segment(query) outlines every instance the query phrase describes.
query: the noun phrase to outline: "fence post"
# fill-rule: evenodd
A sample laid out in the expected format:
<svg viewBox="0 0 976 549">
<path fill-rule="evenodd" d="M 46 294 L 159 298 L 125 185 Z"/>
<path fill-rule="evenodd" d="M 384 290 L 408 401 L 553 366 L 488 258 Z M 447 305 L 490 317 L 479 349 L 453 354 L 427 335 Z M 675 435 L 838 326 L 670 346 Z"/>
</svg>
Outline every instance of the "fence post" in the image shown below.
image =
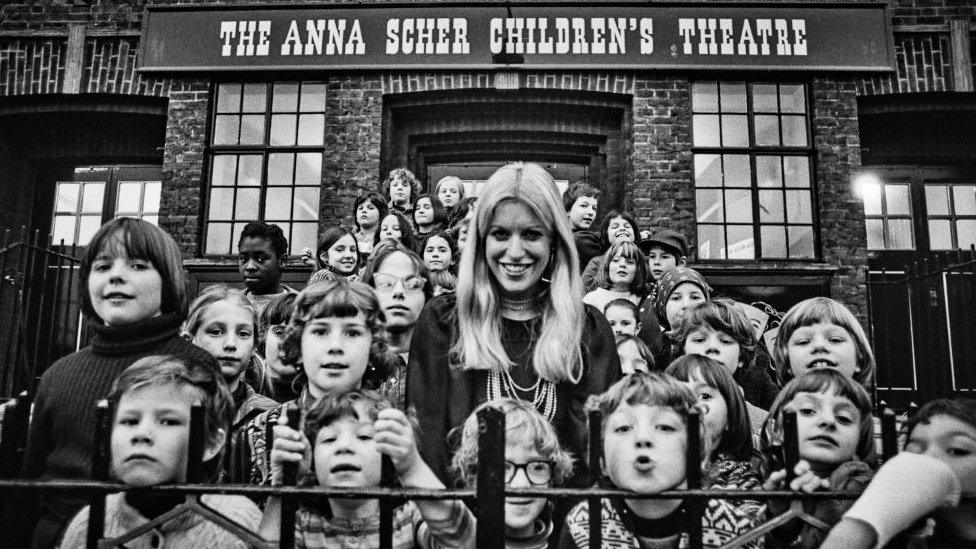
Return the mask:
<svg viewBox="0 0 976 549">
<path fill-rule="evenodd" d="M 107 399 L 102 399 L 96 405 L 96 427 L 94 452 L 92 464 L 92 478 L 96 481 L 108 481 L 110 459 L 110 446 L 112 419 L 112 407 Z M 91 497 L 89 503 L 89 516 L 86 543 L 87 549 L 97 549 L 99 540 L 103 537 L 105 516 L 106 494 L 99 492 Z"/>
<path fill-rule="evenodd" d="M 598 410 L 590 410 L 588 414 L 588 486 L 598 486 L 601 473 L 602 441 L 602 413 Z M 602 544 L 602 503 L 600 498 L 596 497 L 587 498 L 589 531 L 589 549 L 600 549 Z"/>
<path fill-rule="evenodd" d="M 188 457 L 185 480 L 189 484 L 195 484 L 202 482 L 202 465 L 206 442 L 206 435 L 204 427 L 204 417 L 205 411 L 202 403 L 198 401 L 191 406 L 189 439 L 188 450 Z"/>
<path fill-rule="evenodd" d="M 379 502 L 379 509 L 380 517 L 379 530 L 380 540 L 379 549 L 393 549 L 393 520 L 394 500 L 390 497 L 382 497 Z M 381 487 L 385 488 L 393 486 L 396 476 L 394 465 L 390 457 L 383 454 L 381 462 Z"/>
<path fill-rule="evenodd" d="M 478 518 L 476 538 L 477 549 L 493 549 L 498 547 L 499 537 L 504 531 L 504 501 L 505 491 L 504 472 L 505 418 L 503 412 L 493 407 L 487 407 L 478 413 L 479 434 L 478 447 L 478 465 L 476 498 L 478 511 Z"/>
<path fill-rule="evenodd" d="M 702 477 L 701 470 L 703 461 L 701 439 L 701 416 L 699 410 L 693 409 L 688 412 L 687 420 L 686 480 L 688 489 L 700 489 L 702 485 Z M 689 547 L 693 549 L 701 549 L 703 545 L 701 524 L 704 502 L 698 495 L 687 499 L 685 505 L 688 516 L 688 525 Z"/>
<path fill-rule="evenodd" d="M 297 506 L 297 501 L 282 494 L 279 539 L 279 549 L 293 549 L 295 542 L 295 526 Z M 288 428 L 298 431 L 301 417 L 300 411 L 296 403 L 292 402 L 285 406 L 284 412 L 286 415 Z M 295 486 L 297 478 L 297 464 L 291 463 L 285 463 L 283 469 L 283 486 Z"/>
<path fill-rule="evenodd" d="M 882 453 L 884 462 L 898 454 L 896 424 L 896 415 L 890 408 L 886 407 L 882 410 L 881 419 L 882 443 Z"/>
<path fill-rule="evenodd" d="M 785 410 L 783 413 L 783 445 L 786 474 L 786 485 L 788 486 L 796 477 L 795 468 L 799 460 L 799 449 L 797 419 L 796 412 L 791 410 Z"/>
</svg>

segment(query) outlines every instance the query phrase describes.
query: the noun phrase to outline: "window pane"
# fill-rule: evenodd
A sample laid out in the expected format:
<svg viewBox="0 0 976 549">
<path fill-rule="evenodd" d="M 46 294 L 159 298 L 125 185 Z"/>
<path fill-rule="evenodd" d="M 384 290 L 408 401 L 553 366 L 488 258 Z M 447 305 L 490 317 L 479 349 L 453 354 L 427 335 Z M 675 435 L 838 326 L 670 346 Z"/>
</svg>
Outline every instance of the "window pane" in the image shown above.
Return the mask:
<svg viewBox="0 0 976 549">
<path fill-rule="evenodd" d="M 231 225 L 228 223 L 209 223 L 207 232 L 206 253 L 213 254 L 231 254 L 230 247 Z"/>
<path fill-rule="evenodd" d="M 237 190 L 237 197 L 234 210 L 234 220 L 244 220 L 248 221 L 257 219 L 259 212 L 260 189 L 252 188 L 241 188 Z"/>
<path fill-rule="evenodd" d="M 141 198 L 142 184 L 139 182 L 120 182 L 118 190 L 117 201 L 116 214 L 123 213 L 132 213 L 141 212 Z"/>
<path fill-rule="evenodd" d="M 786 191 L 786 200 L 787 222 L 792 223 L 812 223 L 812 209 L 811 204 L 812 198 L 809 191 Z"/>
<path fill-rule="evenodd" d="M 720 155 L 714 154 L 694 154 L 695 180 L 695 185 L 699 187 L 718 187 L 722 186 L 722 164 L 720 160 Z"/>
<path fill-rule="evenodd" d="M 777 98 L 777 86 L 774 84 L 752 84 L 753 102 L 753 108 L 754 112 L 770 113 L 774 113 L 778 111 Z"/>
<path fill-rule="evenodd" d="M 270 153 L 268 159 L 268 180 L 267 182 L 269 186 L 284 185 L 292 185 L 293 181 L 294 159 L 295 155 L 291 153 Z"/>
<path fill-rule="evenodd" d="M 290 223 L 278 221 L 270 223 L 281 228 L 284 234 L 289 242 L 289 249 L 297 252 L 295 253 L 300 253 L 302 247 L 298 247 L 298 243 L 294 239 L 291 233 L 291 225 Z M 315 250 L 315 244 L 309 247 L 311 250 Z"/>
<path fill-rule="evenodd" d="M 779 187 L 783 186 L 782 179 L 781 157 L 775 156 L 757 156 L 756 160 L 757 182 L 760 187 Z"/>
<path fill-rule="evenodd" d="M 755 252 L 755 245 L 752 226 L 731 225 L 727 227 L 728 241 L 728 247 L 726 253 L 728 259 L 754 259 L 756 255 Z"/>
<path fill-rule="evenodd" d="M 860 191 L 863 197 L 864 211 L 866 215 L 882 215 L 882 185 L 878 184 L 871 184 L 869 185 L 864 185 Z"/>
<path fill-rule="evenodd" d="M 890 219 L 888 222 L 888 249 L 913 249 L 913 237 L 912 233 L 911 220 L 905 219 Z"/>
<path fill-rule="evenodd" d="M 235 115 L 217 115 L 215 121 L 214 127 L 213 142 L 214 145 L 232 145 L 238 143 L 239 117 Z"/>
<path fill-rule="evenodd" d="M 957 232 L 957 248 L 969 249 L 974 244 L 976 244 L 976 220 L 957 220 L 956 224 Z"/>
<path fill-rule="evenodd" d="M 295 145 L 296 141 L 296 133 L 297 115 L 273 115 L 271 125 L 271 145 L 285 145 L 283 146 Z"/>
<path fill-rule="evenodd" d="M 789 258 L 814 258 L 814 253 L 813 231 L 812 227 L 808 226 L 788 226 L 789 254 Z"/>
<path fill-rule="evenodd" d="M 722 146 L 731 147 L 745 147 L 749 145 L 749 138 L 747 124 L 747 116 L 743 115 L 722 115 Z"/>
<path fill-rule="evenodd" d="M 325 110 L 326 85 L 321 83 L 304 83 L 301 89 L 301 101 L 300 110 L 303 112 L 321 112 Z"/>
<path fill-rule="evenodd" d="M 235 182 L 235 178 L 237 162 L 237 155 L 219 155 L 212 157 L 211 185 L 233 185 Z"/>
<path fill-rule="evenodd" d="M 158 226 L 158 216 L 152 215 L 154 216 L 143 216 L 142 219 L 147 222 L 152 224 Z"/>
<path fill-rule="evenodd" d="M 786 187 L 810 187 L 810 180 L 809 161 L 808 157 L 802 156 L 783 156 L 785 183 Z"/>
<path fill-rule="evenodd" d="M 291 250 L 300 250 L 304 248 L 308 248 L 314 250 L 316 247 L 318 227 L 318 223 L 297 223 L 293 226 Z"/>
<path fill-rule="evenodd" d="M 720 146 L 719 127 L 719 119 L 717 115 L 693 115 L 693 144 L 696 146 Z"/>
<path fill-rule="evenodd" d="M 83 187 L 83 194 L 81 211 L 85 212 L 102 213 L 104 206 L 104 193 L 105 183 L 86 183 Z"/>
<path fill-rule="evenodd" d="M 782 144 L 785 146 L 807 146 L 807 141 L 806 118 L 803 116 L 782 116 Z"/>
<path fill-rule="evenodd" d="M 295 198 L 292 215 L 292 219 L 298 221 L 315 221 L 318 219 L 319 203 L 319 187 L 299 187 L 295 189 Z"/>
<path fill-rule="evenodd" d="M 259 186 L 261 182 L 262 162 L 262 157 L 259 155 L 243 155 L 239 157 L 239 164 L 237 178 L 237 184 L 241 186 Z"/>
<path fill-rule="evenodd" d="M 952 244 L 950 220 L 929 220 L 928 224 L 929 230 L 930 249 L 935 250 L 947 250 L 953 248 Z"/>
<path fill-rule="evenodd" d="M 67 215 L 55 216 L 52 231 L 52 238 L 54 243 L 59 244 L 63 239 L 66 244 L 74 244 L 75 235 L 74 234 L 76 217 Z"/>
<path fill-rule="evenodd" d="M 217 113 L 231 113 L 240 111 L 241 89 L 241 84 L 225 84 L 218 85 L 217 96 Z"/>
<path fill-rule="evenodd" d="M 968 185 L 957 185 L 952 187 L 953 195 L 953 204 L 956 215 L 976 215 L 976 186 Z"/>
<path fill-rule="evenodd" d="M 738 222 L 749 223 L 753 222 L 752 205 L 752 198 L 750 190 L 726 190 L 725 214 L 727 222 Z"/>
<path fill-rule="evenodd" d="M 785 222 L 785 210 L 782 191 L 774 190 L 772 191 L 764 190 L 759 192 L 760 208 L 760 222 Z"/>
<path fill-rule="evenodd" d="M 906 185 L 893 185 L 889 184 L 885 186 L 887 210 L 887 215 L 910 215 L 910 208 L 909 187 Z"/>
<path fill-rule="evenodd" d="M 294 112 L 298 110 L 298 83 L 275 83 L 274 88 L 272 106 L 272 112 Z"/>
<path fill-rule="evenodd" d="M 161 194 L 161 182 L 155 181 L 157 182 L 146 182 L 144 188 L 144 198 L 142 211 L 145 213 L 158 213 L 159 211 Z"/>
<path fill-rule="evenodd" d="M 241 131 L 240 144 L 245 145 L 259 145 L 264 143 L 265 119 L 265 115 L 247 115 L 241 117 Z"/>
<path fill-rule="evenodd" d="M 697 228 L 698 236 L 698 259 L 725 259 L 725 243 L 723 226 L 719 225 L 704 225 L 700 224 Z"/>
<path fill-rule="evenodd" d="M 941 185 L 926 185 L 925 188 L 927 211 L 929 215 L 949 215 L 948 187 Z"/>
<path fill-rule="evenodd" d="M 208 219 L 213 220 L 230 220 L 233 207 L 234 189 L 230 188 L 215 187 L 211 188 Z"/>
<path fill-rule="evenodd" d="M 725 186 L 730 187 L 751 187 L 752 183 L 751 176 L 750 159 L 748 155 L 723 155 L 724 175 Z"/>
<path fill-rule="evenodd" d="M 696 202 L 697 222 L 702 223 L 707 222 L 720 223 L 724 221 L 724 217 L 722 202 L 722 191 L 718 189 L 698 189 L 696 192 Z"/>
<path fill-rule="evenodd" d="M 269 188 L 267 191 L 265 209 L 265 219 L 272 220 L 287 220 L 291 211 L 292 191 L 292 187 L 279 187 L 275 188 Z"/>
<path fill-rule="evenodd" d="M 721 111 L 726 113 L 731 112 L 743 113 L 747 112 L 746 91 L 746 86 L 744 82 L 720 82 L 720 101 Z"/>
<path fill-rule="evenodd" d="M 297 155 L 295 181 L 295 185 L 310 185 L 318 187 L 321 185 L 322 175 L 322 153 L 299 153 Z"/>
<path fill-rule="evenodd" d="M 694 82 L 692 88 L 692 107 L 694 112 L 718 112 L 718 89 L 717 82 Z"/>
<path fill-rule="evenodd" d="M 783 258 L 787 257 L 786 232 L 784 226 L 761 226 L 762 252 L 762 256 L 768 258 Z"/>
<path fill-rule="evenodd" d="M 259 84 L 245 84 L 243 87 L 243 99 L 242 112 L 264 112 L 266 109 L 266 100 L 267 88 L 266 84 L 261 83 Z"/>
<path fill-rule="evenodd" d="M 298 141 L 298 145 L 322 145 L 324 141 L 324 128 L 325 116 L 322 114 L 307 114 L 299 116 Z"/>
<path fill-rule="evenodd" d="M 884 244 L 883 223 L 883 219 L 868 219 L 864 222 L 866 223 L 867 243 L 867 248 L 874 250 L 881 250 L 885 249 Z"/>
<path fill-rule="evenodd" d="M 238 250 L 237 248 L 237 244 L 240 240 L 241 235 L 246 224 L 247 223 L 235 223 L 232 230 L 231 235 L 231 239 L 229 243 L 228 242 L 229 253 L 236 254 Z M 287 235 L 288 233 L 284 233 Z"/>
<path fill-rule="evenodd" d="M 87 215 L 80 217 L 78 239 L 77 243 L 80 245 L 87 245 L 102 224 L 100 215 Z"/>
<path fill-rule="evenodd" d="M 779 120 L 777 116 L 773 115 L 757 115 L 754 117 L 755 135 L 756 145 L 765 146 L 776 146 L 780 144 Z"/>
<path fill-rule="evenodd" d="M 805 113 L 806 111 L 804 88 L 803 84 L 780 84 L 780 108 L 782 113 Z"/>
<path fill-rule="evenodd" d="M 80 184 L 75 183 L 58 183 L 57 190 L 57 194 L 55 212 L 69 212 L 73 213 L 78 211 L 78 197 Z M 73 233 L 71 238 L 73 239 Z"/>
</svg>

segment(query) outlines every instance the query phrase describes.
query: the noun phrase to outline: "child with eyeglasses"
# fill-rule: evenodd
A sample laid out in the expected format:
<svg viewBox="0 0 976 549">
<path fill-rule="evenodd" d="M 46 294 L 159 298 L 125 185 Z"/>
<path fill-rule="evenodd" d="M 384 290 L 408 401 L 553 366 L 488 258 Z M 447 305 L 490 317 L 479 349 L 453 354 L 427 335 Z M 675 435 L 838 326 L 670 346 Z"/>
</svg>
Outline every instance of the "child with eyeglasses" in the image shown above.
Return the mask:
<svg viewBox="0 0 976 549">
<path fill-rule="evenodd" d="M 484 403 L 475 409 L 462 426 L 460 445 L 453 458 L 452 469 L 464 485 L 474 487 L 476 482 L 478 461 L 478 412 L 491 406 L 501 411 L 505 417 L 505 480 L 507 488 L 548 488 L 560 485 L 572 472 L 573 460 L 570 454 L 561 448 L 554 428 L 529 402 L 510 398 L 503 398 Z M 505 548 L 540 549 L 547 547 L 554 528 L 552 517 L 552 504 L 546 498 L 508 497 L 505 501 Z"/>
</svg>

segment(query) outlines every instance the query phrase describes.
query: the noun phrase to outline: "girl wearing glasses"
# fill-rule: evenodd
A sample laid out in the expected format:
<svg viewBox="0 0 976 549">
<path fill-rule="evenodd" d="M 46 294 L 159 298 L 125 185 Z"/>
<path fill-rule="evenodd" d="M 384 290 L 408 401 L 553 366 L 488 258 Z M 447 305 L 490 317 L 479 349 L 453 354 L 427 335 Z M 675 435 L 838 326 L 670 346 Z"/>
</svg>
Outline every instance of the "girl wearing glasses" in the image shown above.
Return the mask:
<svg viewBox="0 0 976 549">
<path fill-rule="evenodd" d="M 585 455 L 586 416 L 582 407 L 588 396 L 602 392 L 621 375 L 612 332 L 601 312 L 583 304 L 577 253 L 572 233 L 553 178 L 537 164 L 514 163 L 500 169 L 488 179 L 470 225 L 468 242 L 462 252 L 456 293 L 437 296 L 423 309 L 413 334 L 407 378 L 407 403 L 415 408 L 421 425 L 420 449 L 424 459 L 446 482 L 451 450 L 446 435 L 461 424 L 479 404 L 505 397 L 527 401 L 551 423 L 566 449 L 578 456 Z M 585 478 L 585 470 L 573 478 Z"/>
<path fill-rule="evenodd" d="M 503 398 L 482 405 L 475 409 L 463 424 L 460 445 L 452 460 L 452 469 L 465 487 L 474 488 L 476 483 L 479 433 L 477 415 L 483 408 L 494 407 L 505 415 L 505 488 L 548 488 L 561 485 L 572 473 L 573 457 L 561 448 L 555 431 L 550 423 L 527 401 L 509 398 Z M 505 530 L 506 548 L 541 549 L 548 546 L 548 541 L 553 532 L 552 505 L 546 498 L 508 497 L 505 504 Z"/>
</svg>

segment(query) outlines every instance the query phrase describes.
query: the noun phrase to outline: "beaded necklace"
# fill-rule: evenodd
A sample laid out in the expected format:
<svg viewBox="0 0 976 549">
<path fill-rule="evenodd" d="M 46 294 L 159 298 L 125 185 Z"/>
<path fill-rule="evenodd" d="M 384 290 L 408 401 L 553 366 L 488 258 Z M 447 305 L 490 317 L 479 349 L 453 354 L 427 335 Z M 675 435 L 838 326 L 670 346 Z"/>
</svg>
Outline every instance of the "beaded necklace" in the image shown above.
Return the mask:
<svg viewBox="0 0 976 549">
<path fill-rule="evenodd" d="M 508 371 L 491 371 L 487 377 L 486 400 L 491 401 L 506 397 L 525 400 L 519 396 L 519 390 L 523 393 L 532 393 L 532 404 L 548 421 L 552 422 L 555 412 L 555 398 L 556 388 L 554 383 L 538 377 L 532 386 L 524 388 L 515 383 Z"/>
</svg>

